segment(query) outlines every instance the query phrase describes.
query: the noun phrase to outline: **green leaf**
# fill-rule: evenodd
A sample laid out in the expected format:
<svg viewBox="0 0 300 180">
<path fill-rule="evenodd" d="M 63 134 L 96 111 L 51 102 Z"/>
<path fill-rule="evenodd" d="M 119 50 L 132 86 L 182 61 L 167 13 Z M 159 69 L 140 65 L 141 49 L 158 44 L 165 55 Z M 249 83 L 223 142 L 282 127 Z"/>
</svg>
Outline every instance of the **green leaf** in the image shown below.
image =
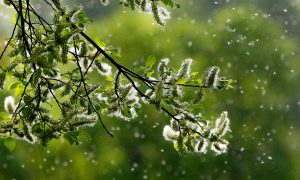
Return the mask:
<svg viewBox="0 0 300 180">
<path fill-rule="evenodd" d="M 177 84 L 185 84 L 187 81 L 187 79 L 185 78 L 180 78 L 177 82 Z"/>
<path fill-rule="evenodd" d="M 174 149 L 177 151 L 179 151 L 179 146 L 177 142 L 176 141 L 173 145 Z"/>
<path fill-rule="evenodd" d="M 5 112 L 0 112 L 0 122 L 4 121 L 9 119 L 9 115 Z"/>
<path fill-rule="evenodd" d="M 22 114 L 26 117 L 27 117 L 30 109 L 28 107 L 24 107 L 22 111 Z"/>
<path fill-rule="evenodd" d="M 128 107 L 126 106 L 124 106 L 121 110 L 122 115 L 124 115 L 126 117 L 131 117 L 131 113 Z"/>
<path fill-rule="evenodd" d="M 101 41 L 99 37 L 96 37 L 94 40 L 98 46 L 99 45 L 101 47 L 106 47 L 107 46 L 106 43 Z"/>
<path fill-rule="evenodd" d="M 15 92 L 16 96 L 21 96 L 24 90 L 24 85 L 20 84 L 16 87 Z"/>
<path fill-rule="evenodd" d="M 110 82 L 113 82 L 114 80 L 115 79 L 111 76 L 106 76 L 105 79 Z"/>
<path fill-rule="evenodd" d="M 83 23 L 78 23 L 78 25 L 77 23 L 78 27 L 83 29 L 85 27 Z"/>
<path fill-rule="evenodd" d="M 151 77 L 153 75 L 154 71 L 148 71 L 147 74 L 148 77 Z"/>
<path fill-rule="evenodd" d="M 69 145 L 73 145 L 74 142 L 77 146 L 79 144 L 77 136 L 73 133 L 72 132 L 70 133 L 63 134 L 65 135 L 63 137 L 71 144 Z"/>
<path fill-rule="evenodd" d="M 36 134 L 37 133 L 41 133 L 43 130 L 43 125 L 41 123 L 37 123 L 33 125 L 32 128 L 32 133 Z"/>
<path fill-rule="evenodd" d="M 29 103 L 31 99 L 31 97 L 26 95 L 23 97 L 23 99 L 25 103 Z"/>
<path fill-rule="evenodd" d="M 198 72 L 191 72 L 190 74 L 190 78 L 193 79 L 198 75 Z"/>
<path fill-rule="evenodd" d="M 149 56 L 146 60 L 146 64 L 145 64 L 147 68 L 153 68 L 151 67 L 155 64 L 156 60 L 155 56 Z"/>
<path fill-rule="evenodd" d="M 164 4 L 173 8 L 174 7 L 174 3 L 173 0 L 161 0 L 163 3 Z"/>
<path fill-rule="evenodd" d="M 21 83 L 18 82 L 16 82 L 12 84 L 9 86 L 10 91 L 11 90 L 12 90 L 16 88 L 17 88 L 17 86 Z"/>
<path fill-rule="evenodd" d="M 8 150 L 9 149 L 11 151 L 15 149 L 16 144 L 15 140 L 10 137 L 4 140 L 4 144 Z"/>
<path fill-rule="evenodd" d="M 107 84 L 109 85 L 105 85 L 104 90 L 106 91 L 114 89 L 115 85 L 113 84 Z"/>
<path fill-rule="evenodd" d="M 196 79 L 195 81 L 198 85 L 202 85 L 203 82 L 202 79 Z"/>
<path fill-rule="evenodd" d="M 18 18 L 19 17 L 19 14 L 17 13 L 14 14 L 13 21 L 16 22 L 17 20 L 20 21 L 20 18 Z M 5 2 L 5 1 L 4 1 Z M 19 19 L 19 20 L 18 19 Z"/>
<path fill-rule="evenodd" d="M 81 12 L 80 12 L 77 14 L 78 22 L 83 24 L 89 21 L 88 20 L 88 19 L 86 15 L 82 10 Z"/>
<path fill-rule="evenodd" d="M 90 115 L 92 112 L 92 108 L 90 104 L 88 104 L 88 110 L 87 114 Z"/>
</svg>

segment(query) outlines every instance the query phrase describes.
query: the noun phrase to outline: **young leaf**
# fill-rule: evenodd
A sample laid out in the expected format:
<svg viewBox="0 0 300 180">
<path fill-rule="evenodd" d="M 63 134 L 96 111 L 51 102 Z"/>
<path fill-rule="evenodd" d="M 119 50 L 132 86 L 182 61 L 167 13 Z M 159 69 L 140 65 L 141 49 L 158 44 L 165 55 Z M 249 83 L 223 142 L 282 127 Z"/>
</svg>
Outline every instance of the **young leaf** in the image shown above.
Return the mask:
<svg viewBox="0 0 300 180">
<path fill-rule="evenodd" d="M 8 139 L 7 137 L 4 141 L 4 145 L 7 146 L 5 147 L 11 151 L 15 149 L 16 143 L 14 139 L 10 137 Z"/>
<path fill-rule="evenodd" d="M 149 68 L 153 68 L 151 67 L 155 64 L 156 60 L 155 56 L 149 56 L 146 61 L 146 67 Z"/>
<path fill-rule="evenodd" d="M 85 13 L 82 11 L 81 11 L 77 14 L 78 22 L 83 24 L 87 22 L 88 22 L 88 18 L 87 18 Z"/>
<path fill-rule="evenodd" d="M 78 139 L 76 135 L 73 134 L 75 133 L 70 132 L 72 133 L 68 133 L 64 134 L 63 138 L 64 137 L 70 144 L 71 145 L 73 145 L 74 142 L 77 146 L 79 144 Z"/>
</svg>

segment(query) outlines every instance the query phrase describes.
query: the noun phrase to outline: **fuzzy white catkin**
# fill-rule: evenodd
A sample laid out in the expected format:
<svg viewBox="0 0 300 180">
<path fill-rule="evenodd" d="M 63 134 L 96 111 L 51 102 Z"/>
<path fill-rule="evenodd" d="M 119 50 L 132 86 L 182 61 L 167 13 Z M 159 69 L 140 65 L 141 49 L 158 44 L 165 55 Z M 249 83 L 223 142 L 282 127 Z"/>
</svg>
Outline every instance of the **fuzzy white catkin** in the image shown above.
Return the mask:
<svg viewBox="0 0 300 180">
<path fill-rule="evenodd" d="M 174 130 L 168 125 L 166 125 L 163 130 L 163 136 L 165 139 L 165 140 L 169 141 L 176 140 L 179 136 L 179 132 Z"/>
<path fill-rule="evenodd" d="M 11 114 L 14 112 L 15 108 L 15 101 L 13 97 L 11 96 L 9 96 L 5 98 L 4 103 L 4 107 L 7 112 Z"/>
<path fill-rule="evenodd" d="M 157 12 L 158 10 L 158 15 L 160 19 L 162 22 L 163 23 L 164 23 L 171 18 L 170 12 L 166 9 L 159 5 L 158 4 Z M 145 9 L 144 7 L 143 12 L 150 13 L 154 14 L 153 13 L 151 6 L 151 0 L 146 0 Z"/>
<path fill-rule="evenodd" d="M 168 11 L 164 8 L 160 6 L 158 8 L 158 13 L 160 18 L 163 23 L 165 23 L 167 20 L 171 18 L 170 13 L 169 11 Z"/>
<path fill-rule="evenodd" d="M 219 81 L 219 75 L 220 69 L 218 68 L 216 73 L 214 77 L 213 86 L 213 88 L 217 88 Z"/>
<path fill-rule="evenodd" d="M 204 78 L 204 84 L 208 87 L 210 87 L 217 88 L 219 83 L 219 73 L 220 71 L 219 67 L 215 66 L 211 67 L 210 67 L 208 71 L 206 76 Z"/>
<path fill-rule="evenodd" d="M 187 127 L 192 130 L 196 131 L 199 127 L 199 125 L 195 123 L 188 121 L 186 124 Z"/>
<path fill-rule="evenodd" d="M 101 4 L 104 6 L 105 6 L 109 5 L 110 1 L 108 0 L 100 0 Z"/>
<path fill-rule="evenodd" d="M 185 60 L 181 66 L 181 67 L 178 71 L 177 77 L 180 78 L 185 77 L 189 79 L 190 78 L 191 66 L 193 60 L 189 58 Z"/>
<path fill-rule="evenodd" d="M 108 115 L 112 117 L 117 117 L 122 119 L 128 121 L 137 117 L 138 115 L 136 109 L 141 107 L 140 100 L 140 96 L 139 98 L 138 93 L 133 86 L 129 83 L 130 84 L 119 84 L 119 88 L 122 89 L 130 88 L 129 92 L 127 94 L 123 99 L 124 104 L 129 111 L 130 111 L 130 115 L 126 114 L 125 116 L 123 111 L 122 113 L 122 109 L 123 107 L 118 108 L 114 111 L 109 113 Z M 115 103 L 108 100 L 111 98 L 117 98 L 117 96 L 116 95 L 110 96 L 108 96 L 103 93 L 99 93 L 97 96 L 98 100 L 105 102 L 108 105 L 112 105 Z M 137 86 L 139 86 L 138 82 L 134 84 Z"/>
<path fill-rule="evenodd" d="M 219 155 L 223 153 L 226 153 L 227 151 L 227 144 L 219 142 L 213 142 L 211 145 L 211 150 L 215 152 L 216 152 L 217 155 Z"/>
<path fill-rule="evenodd" d="M 104 76 L 111 76 L 112 74 L 112 68 L 109 64 L 101 62 L 101 65 L 104 71 L 98 70 L 99 74 L 103 75 Z"/>
<path fill-rule="evenodd" d="M 217 135 L 218 137 L 222 137 L 223 136 L 227 133 L 229 129 L 230 121 L 227 115 L 229 114 L 225 111 L 221 114 L 220 118 L 217 119 L 215 125 L 215 129 L 214 127 L 211 131 L 211 133 Z"/>
<path fill-rule="evenodd" d="M 163 58 L 165 59 L 161 59 L 158 65 L 157 70 L 159 75 L 160 75 L 164 74 L 165 68 L 167 64 L 168 64 L 170 60 L 167 58 Z"/>
<path fill-rule="evenodd" d="M 194 151 L 198 153 L 204 153 L 204 155 L 207 151 L 207 148 L 209 144 L 207 140 L 201 140 L 199 141 L 195 144 Z"/>
</svg>

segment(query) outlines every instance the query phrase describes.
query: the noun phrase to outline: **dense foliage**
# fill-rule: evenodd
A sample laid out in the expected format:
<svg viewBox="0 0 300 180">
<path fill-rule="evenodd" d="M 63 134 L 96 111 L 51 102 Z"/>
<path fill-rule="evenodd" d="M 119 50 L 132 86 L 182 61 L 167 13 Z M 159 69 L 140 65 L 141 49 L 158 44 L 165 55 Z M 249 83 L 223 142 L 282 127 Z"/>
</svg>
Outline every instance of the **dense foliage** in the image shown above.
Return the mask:
<svg viewBox="0 0 300 180">
<path fill-rule="evenodd" d="M 179 69 L 184 58 L 189 57 L 193 60 L 192 71 L 202 72 L 208 67 L 216 65 L 222 68 L 221 74 L 236 79 L 235 89 L 218 93 L 213 89 L 204 89 L 206 95 L 199 108 L 205 118 L 216 120 L 222 111 L 227 110 L 232 121 L 230 125 L 232 131 L 227 138 L 229 142 L 228 152 L 218 157 L 210 150 L 206 155 L 195 153 L 185 157 L 179 156 L 170 144 L 165 142 L 164 138 L 159 137 L 166 124 L 170 122 L 170 118 L 165 113 L 156 111 L 154 105 L 141 103 L 142 112 L 137 109 L 138 117 L 128 122 L 102 114 L 103 121 L 116 138 L 108 138 L 99 122 L 92 127 L 81 127 L 80 133 L 92 136 L 79 136 L 79 146 L 71 146 L 62 139 L 55 139 L 49 142 L 46 150 L 41 152 L 40 146 L 30 144 L 25 141 L 18 141 L 15 150 L 11 152 L 4 147 L 3 140 L 0 144 L 0 179 L 67 179 L 297 179 L 300 175 L 299 148 L 299 99 L 299 58 L 297 37 L 299 38 L 297 18 L 297 8 L 289 4 L 290 1 L 268 0 L 250 0 L 228 1 L 192 0 L 181 4 L 181 8 L 171 11 L 171 18 L 163 28 L 155 24 L 154 18 L 150 15 L 132 12 L 126 7 L 119 6 L 117 1 L 111 1 L 109 6 L 102 7 L 99 1 L 84 4 L 85 10 L 95 22 L 86 24 L 86 33 L 95 40 L 97 36 L 107 44 L 118 48 L 122 57 L 115 58 L 122 64 L 140 74 L 144 71 L 136 67 L 144 66 L 148 56 L 155 55 L 157 60 L 153 67 L 155 71 L 160 59 L 170 58 L 169 66 Z M 0 111 L 4 111 L 3 102 L 7 96 L 15 96 L 15 91 L 5 88 L 0 94 Z M 106 79 L 95 72 L 88 77 L 95 82 L 102 82 Z M 0 15 L 0 23 L 6 25 L 10 24 L 12 18 L 6 19 Z M 195 88 L 185 88 L 186 95 L 193 95 Z M 4 48 L 4 38 L 10 35 L 6 34 L 1 37 L 0 49 Z M 48 10 L 43 8 L 38 11 L 48 18 Z M 3 34 L 9 30 L 6 26 L 0 26 L 0 33 Z M 10 13 L 12 7 L 2 7 L 1 11 Z M 59 108 L 55 105 L 52 114 L 59 114 Z M 85 3 L 85 0 L 68 1 Z M 5 57 L 0 65 L 10 59 Z"/>
<path fill-rule="evenodd" d="M 79 127 L 94 124 L 99 120 L 104 129 L 109 135 L 113 136 L 104 123 L 101 117 L 105 114 L 129 120 L 137 117 L 137 109 L 141 106 L 140 102 L 153 104 L 157 110 L 162 110 L 171 117 L 171 126 L 165 126 L 163 133 L 165 139 L 174 143 L 174 148 L 181 153 L 192 152 L 200 152 L 205 153 L 209 144 L 211 144 L 211 149 L 220 154 L 226 152 L 228 143 L 223 137 L 229 131 L 229 120 L 227 116 L 227 112 L 223 112 L 213 125 L 203 119 L 197 108 L 203 97 L 203 89 L 211 88 L 218 89 L 229 88 L 232 81 L 219 76 L 220 67 L 214 66 L 208 69 L 201 79 L 197 72 L 191 72 L 192 59 L 186 59 L 178 70 L 168 67 L 169 59 L 161 59 L 156 70 L 152 67 L 155 63 L 155 58 L 151 55 L 147 60 L 145 66 L 139 67 L 144 74 L 140 75 L 118 63 L 114 58 L 118 56 L 118 52 L 100 42 L 92 40 L 85 32 L 85 23 L 89 21 L 79 5 L 70 10 L 62 5 L 60 1 L 55 0 L 51 2 L 44 2 L 52 8 L 54 13 L 53 20 L 50 22 L 44 19 L 34 8 L 29 1 L 15 1 L 9 0 L 4 3 L 13 7 L 16 12 L 14 29 L 11 36 L 2 53 L 1 58 L 9 45 L 11 49 L 8 55 L 10 59 L 6 65 L 1 67 L 0 86 L 14 91 L 18 102 L 11 96 L 5 98 L 4 105 L 6 112 L 1 115 L 0 133 L 6 138 L 5 145 L 10 149 L 14 149 L 14 142 L 12 138 L 23 138 L 32 143 L 37 141 L 45 147 L 51 139 L 63 137 L 71 143 L 78 144 L 80 135 Z M 168 13 L 159 6 L 157 1 L 147 1 L 142 2 L 134 1 L 122 2 L 125 6 L 129 5 L 133 11 L 136 5 L 140 5 L 143 11 L 151 11 L 158 24 L 163 25 L 164 16 Z M 195 98 L 190 99 L 185 98 L 184 88 L 196 88 Z M 94 82 L 88 77 L 92 74 L 103 76 L 104 80 L 100 82 Z M 54 115 L 52 109 L 58 108 L 60 112 Z M 174 6 L 172 1 L 165 1 L 166 5 Z M 10 83 L 6 83 L 6 79 L 10 80 Z M 105 6 L 107 2 L 101 1 Z"/>
</svg>

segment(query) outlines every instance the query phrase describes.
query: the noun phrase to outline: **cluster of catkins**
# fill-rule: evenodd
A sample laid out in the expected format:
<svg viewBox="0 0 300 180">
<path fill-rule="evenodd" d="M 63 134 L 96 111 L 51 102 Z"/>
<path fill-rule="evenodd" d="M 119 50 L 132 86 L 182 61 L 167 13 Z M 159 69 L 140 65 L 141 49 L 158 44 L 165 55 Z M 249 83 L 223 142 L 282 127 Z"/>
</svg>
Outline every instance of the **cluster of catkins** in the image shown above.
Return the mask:
<svg viewBox="0 0 300 180">
<path fill-rule="evenodd" d="M 210 144 L 211 149 L 219 154 L 226 152 L 228 143 L 223 137 L 229 131 L 229 120 L 227 116 L 227 112 L 223 112 L 213 127 L 202 119 L 201 113 L 197 115 L 193 113 L 197 104 L 201 103 L 203 95 L 203 88 L 220 89 L 230 86 L 231 81 L 219 76 L 220 69 L 216 66 L 210 67 L 202 77 L 198 78 L 196 72 L 191 72 L 192 59 L 185 59 L 178 70 L 168 67 L 169 59 L 162 59 L 158 64 L 157 69 L 153 68 L 156 59 L 150 58 L 146 60 L 146 66 L 141 67 L 144 72 L 140 75 L 117 63 L 109 54 L 113 54 L 113 50 L 108 47 L 102 48 L 84 33 L 84 24 L 87 20 L 80 5 L 69 11 L 61 5 L 60 0 L 51 0 L 57 9 L 52 25 L 44 20 L 32 9 L 27 13 L 33 15 L 30 21 L 26 21 L 26 17 L 21 16 L 21 26 L 15 25 L 16 32 L 9 44 L 12 49 L 8 55 L 11 60 L 10 64 L 4 68 L 0 65 L 0 90 L 4 85 L 10 90 L 15 90 L 17 102 L 12 96 L 5 97 L 4 106 L 7 113 L 1 113 L 0 135 L 23 138 L 34 144 L 37 140 L 46 146 L 49 141 L 62 136 L 72 144 L 78 144 L 79 128 L 85 125 L 94 125 L 98 119 L 101 123 L 106 132 L 112 136 L 102 121 L 101 115 L 107 115 L 129 120 L 138 116 L 138 110 L 141 106 L 141 102 L 154 105 L 158 110 L 163 111 L 172 118 L 171 125 L 165 126 L 163 133 L 166 140 L 173 141 L 175 149 L 182 153 L 195 151 L 205 153 Z M 120 0 L 121 3 L 130 8 L 152 13 L 158 24 L 163 25 L 170 15 L 160 4 L 172 6 L 173 1 L 151 0 Z M 95 82 L 90 78 L 95 72 L 103 76 L 99 82 Z M 18 11 L 14 1 L 4 1 L 8 5 L 12 4 L 16 9 L 17 13 L 22 12 L 22 5 Z M 6 78 L 13 76 L 16 82 L 12 84 L 4 83 Z M 195 88 L 195 94 L 185 93 L 184 88 Z M 54 115 L 52 110 L 54 103 L 61 113 Z M 104 5 L 108 5 L 109 0 L 100 0 Z M 78 26 L 73 20 L 78 18 Z M 30 2 L 19 1 L 19 4 Z"/>
<path fill-rule="evenodd" d="M 168 11 L 159 4 L 161 4 L 159 0 L 120 0 L 120 4 L 122 4 L 127 7 L 131 8 L 133 10 L 138 10 L 143 12 L 152 14 L 155 20 L 158 24 L 163 26 L 165 24 L 166 20 L 170 19 L 170 12 Z M 108 5 L 110 1 L 108 0 L 101 0 L 99 1 L 103 4 L 102 5 L 106 6 Z"/>
<path fill-rule="evenodd" d="M 209 121 L 204 122 L 201 114 L 194 115 L 189 108 L 196 104 L 201 103 L 202 97 L 203 95 L 202 88 L 222 89 L 228 85 L 228 81 L 223 77 L 219 77 L 220 67 L 214 66 L 208 68 L 203 77 L 202 82 L 198 87 L 200 90 L 195 95 L 194 99 L 190 102 L 186 101 L 184 97 L 185 94 L 180 83 L 183 78 L 187 81 L 186 85 L 192 82 L 191 69 L 192 59 L 186 59 L 178 70 L 175 71 L 168 67 L 169 59 L 163 59 L 158 63 L 157 72 L 158 77 L 148 77 L 152 82 L 156 82 L 155 88 L 150 88 L 145 91 L 146 96 L 141 98 L 136 91 L 130 84 L 125 85 L 119 84 L 119 95 L 122 99 L 122 103 L 118 99 L 118 97 L 112 90 L 105 93 L 101 93 L 97 96 L 100 101 L 104 101 L 106 105 L 111 105 L 107 110 L 109 115 L 121 118 L 127 120 L 137 117 L 136 108 L 140 108 L 140 98 L 144 104 L 152 104 L 159 110 L 165 106 L 162 101 L 167 102 L 170 109 L 177 114 L 171 119 L 171 124 L 164 127 L 163 134 L 164 138 L 169 141 L 173 141 L 175 149 L 181 153 L 193 152 L 202 153 L 206 153 L 209 146 L 212 150 L 218 154 L 221 154 L 227 152 L 228 141 L 224 139 L 225 134 L 229 131 L 229 124 L 230 122 L 226 112 L 222 112 L 221 116 L 216 120 L 215 125 L 211 125 Z M 126 110 L 130 112 L 126 114 Z"/>
<path fill-rule="evenodd" d="M 229 131 L 229 127 L 230 121 L 225 110 L 216 121 L 214 126 L 209 123 L 210 122 L 203 123 L 199 121 L 195 120 L 193 121 L 184 115 L 177 116 L 177 120 L 172 119 L 170 125 L 166 125 L 163 130 L 163 135 L 165 140 L 174 142 L 174 148 L 180 152 L 184 153 L 187 152 L 206 153 L 209 146 L 211 150 L 212 150 L 218 154 L 226 153 L 227 151 L 228 141 L 223 138 L 225 134 Z"/>
</svg>

